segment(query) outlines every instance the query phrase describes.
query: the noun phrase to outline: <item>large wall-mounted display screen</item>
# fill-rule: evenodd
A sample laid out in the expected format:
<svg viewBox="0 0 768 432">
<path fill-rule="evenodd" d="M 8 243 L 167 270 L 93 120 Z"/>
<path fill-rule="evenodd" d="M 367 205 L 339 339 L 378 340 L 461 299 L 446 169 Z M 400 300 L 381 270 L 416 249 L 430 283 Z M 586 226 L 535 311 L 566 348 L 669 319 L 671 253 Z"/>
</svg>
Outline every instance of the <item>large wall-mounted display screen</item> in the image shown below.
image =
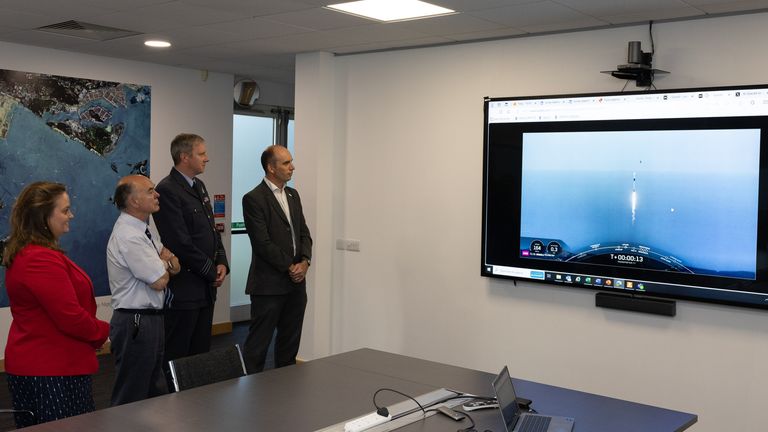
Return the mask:
<svg viewBox="0 0 768 432">
<path fill-rule="evenodd" d="M 665 91 L 485 99 L 482 275 L 526 280 L 644 295 L 700 300 L 754 307 L 768 307 L 768 221 L 766 214 L 768 183 L 768 86 L 672 90 Z"/>
</svg>

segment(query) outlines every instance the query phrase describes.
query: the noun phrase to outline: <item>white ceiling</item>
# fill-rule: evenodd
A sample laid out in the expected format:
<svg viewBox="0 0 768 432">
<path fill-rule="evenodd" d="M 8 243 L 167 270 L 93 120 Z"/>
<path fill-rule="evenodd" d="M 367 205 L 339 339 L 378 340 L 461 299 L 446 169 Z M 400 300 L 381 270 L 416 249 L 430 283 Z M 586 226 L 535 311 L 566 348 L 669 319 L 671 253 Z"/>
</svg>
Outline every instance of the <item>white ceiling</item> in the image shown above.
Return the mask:
<svg viewBox="0 0 768 432">
<path fill-rule="evenodd" d="M 216 71 L 282 83 L 292 83 L 294 78 L 294 55 L 303 52 L 324 51 L 341 54 L 410 47 L 447 44 L 534 34 L 640 23 L 650 21 L 700 18 L 719 14 L 761 12 L 768 10 L 768 0 L 431 0 L 435 4 L 457 10 L 458 14 L 427 19 L 392 23 L 380 23 L 324 9 L 324 5 L 342 0 L 0 0 L 0 41 L 47 47 L 84 53 Z M 144 34 L 106 41 L 99 41 L 42 32 L 35 28 L 71 20 L 134 31 Z M 171 40 L 173 47 L 160 50 L 145 47 L 142 42 L 150 37 Z"/>
</svg>

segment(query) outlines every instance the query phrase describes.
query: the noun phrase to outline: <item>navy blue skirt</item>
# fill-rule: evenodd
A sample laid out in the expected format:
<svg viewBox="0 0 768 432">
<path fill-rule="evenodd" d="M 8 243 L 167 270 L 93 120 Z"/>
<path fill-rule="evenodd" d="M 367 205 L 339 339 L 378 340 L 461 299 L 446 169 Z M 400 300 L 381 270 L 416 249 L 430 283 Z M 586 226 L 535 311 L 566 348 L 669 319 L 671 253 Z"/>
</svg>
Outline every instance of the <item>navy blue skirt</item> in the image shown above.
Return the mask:
<svg viewBox="0 0 768 432">
<path fill-rule="evenodd" d="M 7 374 L 7 380 L 12 399 L 14 409 L 32 412 L 15 413 L 16 428 L 19 428 L 82 414 L 88 412 L 95 411 L 92 387 L 92 379 L 91 375 L 71 376 L 20 376 Z"/>
</svg>

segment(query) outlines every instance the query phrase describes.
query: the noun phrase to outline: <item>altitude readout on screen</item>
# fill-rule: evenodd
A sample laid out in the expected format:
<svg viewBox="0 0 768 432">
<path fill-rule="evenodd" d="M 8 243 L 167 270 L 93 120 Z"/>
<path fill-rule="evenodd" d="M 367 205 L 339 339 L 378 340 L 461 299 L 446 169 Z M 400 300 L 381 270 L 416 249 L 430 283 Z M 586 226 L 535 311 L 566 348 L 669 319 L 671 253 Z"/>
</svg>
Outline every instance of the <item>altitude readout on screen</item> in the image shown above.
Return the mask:
<svg viewBox="0 0 768 432">
<path fill-rule="evenodd" d="M 540 240 L 535 240 L 530 242 L 530 248 L 521 250 L 521 254 L 526 257 L 530 256 L 548 258 L 555 258 L 563 252 L 563 246 L 557 241 L 549 241 L 546 245 Z"/>
<path fill-rule="evenodd" d="M 610 253 L 610 259 L 618 263 L 625 264 L 630 264 L 643 263 L 645 257 L 636 255 L 622 254 L 616 254 Z"/>
</svg>

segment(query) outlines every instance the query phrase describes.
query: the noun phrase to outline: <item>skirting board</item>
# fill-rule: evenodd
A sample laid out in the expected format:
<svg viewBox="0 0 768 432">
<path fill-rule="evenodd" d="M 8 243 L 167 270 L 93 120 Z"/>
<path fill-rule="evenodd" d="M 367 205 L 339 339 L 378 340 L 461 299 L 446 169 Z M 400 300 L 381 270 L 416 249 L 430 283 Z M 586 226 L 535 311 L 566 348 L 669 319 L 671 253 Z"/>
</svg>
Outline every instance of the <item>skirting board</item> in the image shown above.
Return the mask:
<svg viewBox="0 0 768 432">
<path fill-rule="evenodd" d="M 233 324 L 230 320 L 230 322 L 216 323 L 213 324 L 211 334 L 214 336 L 229 333 L 231 333 L 233 328 Z"/>
</svg>

